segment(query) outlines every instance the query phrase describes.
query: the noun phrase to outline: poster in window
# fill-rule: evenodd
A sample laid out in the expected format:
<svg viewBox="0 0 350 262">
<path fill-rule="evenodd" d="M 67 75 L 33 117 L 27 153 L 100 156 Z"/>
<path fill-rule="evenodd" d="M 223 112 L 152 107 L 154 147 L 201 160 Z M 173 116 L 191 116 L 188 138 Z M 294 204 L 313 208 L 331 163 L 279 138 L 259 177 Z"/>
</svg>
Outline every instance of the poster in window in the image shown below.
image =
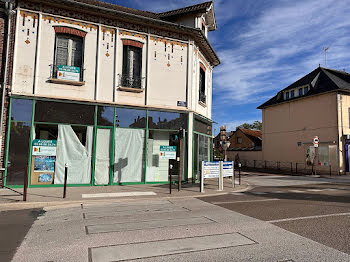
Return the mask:
<svg viewBox="0 0 350 262">
<path fill-rule="evenodd" d="M 34 172 L 54 172 L 55 170 L 55 165 L 56 157 L 54 156 L 35 156 L 34 163 Z"/>
<path fill-rule="evenodd" d="M 80 81 L 80 68 L 78 67 L 62 65 L 58 65 L 57 68 L 57 79 L 67 80 L 74 81 Z"/>
<path fill-rule="evenodd" d="M 45 183 L 52 182 L 53 178 L 53 173 L 43 173 L 45 174 L 40 174 L 38 178 L 38 182 Z"/>
</svg>

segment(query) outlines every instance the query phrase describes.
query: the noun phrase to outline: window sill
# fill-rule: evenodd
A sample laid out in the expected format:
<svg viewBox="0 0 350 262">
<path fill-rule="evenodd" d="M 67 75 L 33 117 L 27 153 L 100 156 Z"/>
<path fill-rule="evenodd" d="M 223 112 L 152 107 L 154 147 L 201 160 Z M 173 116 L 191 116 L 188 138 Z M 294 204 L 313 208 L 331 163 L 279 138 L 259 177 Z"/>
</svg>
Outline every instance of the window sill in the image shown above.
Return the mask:
<svg viewBox="0 0 350 262">
<path fill-rule="evenodd" d="M 137 88 L 123 87 L 119 87 L 118 90 L 121 91 L 129 92 L 138 93 L 142 93 L 144 90 L 145 89 Z"/>
<path fill-rule="evenodd" d="M 200 101 L 198 101 L 199 104 L 204 107 L 208 107 L 207 106 L 204 102 Z"/>
<path fill-rule="evenodd" d="M 79 81 L 65 80 L 54 78 L 49 78 L 48 81 L 52 83 L 59 84 L 72 85 L 77 86 L 81 86 L 85 85 L 85 82 L 83 81 Z"/>
</svg>

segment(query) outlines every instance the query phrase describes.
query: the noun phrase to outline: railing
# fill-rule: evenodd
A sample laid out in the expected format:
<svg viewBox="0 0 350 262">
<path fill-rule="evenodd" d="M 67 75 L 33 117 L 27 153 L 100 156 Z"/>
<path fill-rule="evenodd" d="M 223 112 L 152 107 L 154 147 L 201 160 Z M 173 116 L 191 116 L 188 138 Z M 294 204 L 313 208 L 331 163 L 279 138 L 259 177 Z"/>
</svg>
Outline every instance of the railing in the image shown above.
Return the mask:
<svg viewBox="0 0 350 262">
<path fill-rule="evenodd" d="M 118 88 L 124 87 L 125 88 L 131 88 L 140 89 L 144 89 L 145 83 L 145 77 L 136 77 L 124 74 L 118 74 Z"/>
<path fill-rule="evenodd" d="M 51 67 L 50 72 L 50 79 L 58 79 L 74 81 L 83 82 L 83 73 L 85 69 L 83 69 L 79 68 L 80 71 L 78 77 L 74 76 L 74 73 L 69 75 L 70 76 L 63 77 L 65 76 L 59 76 L 58 73 L 59 71 L 57 67 L 61 65 L 51 64 L 50 67 Z M 76 74 L 78 74 L 77 72 Z"/>
<path fill-rule="evenodd" d="M 313 174 L 332 175 L 338 174 L 338 169 L 329 165 L 322 165 L 324 166 L 316 165 L 308 165 L 304 163 L 292 162 L 275 161 L 259 160 L 246 160 L 242 159 L 239 161 L 241 165 L 244 170 L 254 170 L 264 172 L 283 174 L 290 174 L 303 175 L 301 174 L 309 175 Z M 235 165 L 239 164 L 235 160 Z"/>
<path fill-rule="evenodd" d="M 206 104 L 206 95 L 204 93 L 200 92 L 199 95 L 199 101 L 204 102 L 202 103 Z"/>
</svg>

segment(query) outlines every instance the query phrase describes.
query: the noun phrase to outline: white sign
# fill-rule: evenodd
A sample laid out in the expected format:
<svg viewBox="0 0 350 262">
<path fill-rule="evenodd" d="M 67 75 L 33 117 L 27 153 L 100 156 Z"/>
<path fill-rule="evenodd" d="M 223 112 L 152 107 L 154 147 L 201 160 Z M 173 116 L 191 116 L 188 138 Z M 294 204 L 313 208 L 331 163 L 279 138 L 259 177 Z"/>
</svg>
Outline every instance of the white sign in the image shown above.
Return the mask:
<svg viewBox="0 0 350 262">
<path fill-rule="evenodd" d="M 223 162 L 223 177 L 232 177 L 233 175 L 233 162 L 231 161 L 229 162 Z"/>
<path fill-rule="evenodd" d="M 319 140 L 318 136 L 315 136 L 313 139 L 313 143 L 314 147 L 318 147 L 319 145 Z"/>
<path fill-rule="evenodd" d="M 56 156 L 56 151 L 57 141 L 55 140 L 50 140 L 36 139 L 33 142 L 32 156 Z"/>
<path fill-rule="evenodd" d="M 203 174 L 203 178 L 218 178 L 220 174 L 220 166 L 219 162 L 211 162 L 203 161 L 203 168 L 202 172 Z"/>
<path fill-rule="evenodd" d="M 57 79 L 67 80 L 76 81 L 80 81 L 80 68 L 78 67 L 70 66 L 58 65 L 57 72 Z"/>
<path fill-rule="evenodd" d="M 160 146 L 160 154 L 159 152 L 160 159 L 171 159 L 175 160 L 176 158 L 176 146 Z"/>
</svg>

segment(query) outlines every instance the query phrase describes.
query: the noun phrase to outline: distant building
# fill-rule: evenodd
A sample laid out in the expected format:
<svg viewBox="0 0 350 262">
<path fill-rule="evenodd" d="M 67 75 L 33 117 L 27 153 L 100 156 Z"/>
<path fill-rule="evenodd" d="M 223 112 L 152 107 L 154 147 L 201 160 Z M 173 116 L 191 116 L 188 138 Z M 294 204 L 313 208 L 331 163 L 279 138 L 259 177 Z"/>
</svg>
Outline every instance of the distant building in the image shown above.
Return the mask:
<svg viewBox="0 0 350 262">
<path fill-rule="evenodd" d="M 230 145 L 229 150 L 261 150 L 262 148 L 262 131 L 249 129 L 238 128 L 230 138 L 229 137 Z"/>
</svg>

